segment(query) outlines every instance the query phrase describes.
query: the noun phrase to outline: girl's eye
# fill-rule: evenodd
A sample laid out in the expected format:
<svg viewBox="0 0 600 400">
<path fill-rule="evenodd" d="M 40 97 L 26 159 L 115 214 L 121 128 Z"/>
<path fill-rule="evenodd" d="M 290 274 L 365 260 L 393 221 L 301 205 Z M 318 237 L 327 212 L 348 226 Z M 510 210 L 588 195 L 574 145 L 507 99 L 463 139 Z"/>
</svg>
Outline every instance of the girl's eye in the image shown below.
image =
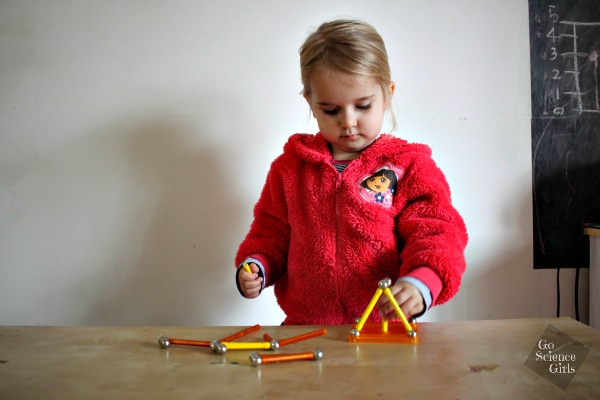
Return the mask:
<svg viewBox="0 0 600 400">
<path fill-rule="evenodd" d="M 327 115 L 336 115 L 339 113 L 339 109 L 337 108 L 333 109 L 323 109 L 323 112 Z M 369 110 L 372 106 L 371 104 L 368 104 L 364 105 L 358 105 L 355 107 L 359 110 L 364 111 Z"/>
</svg>

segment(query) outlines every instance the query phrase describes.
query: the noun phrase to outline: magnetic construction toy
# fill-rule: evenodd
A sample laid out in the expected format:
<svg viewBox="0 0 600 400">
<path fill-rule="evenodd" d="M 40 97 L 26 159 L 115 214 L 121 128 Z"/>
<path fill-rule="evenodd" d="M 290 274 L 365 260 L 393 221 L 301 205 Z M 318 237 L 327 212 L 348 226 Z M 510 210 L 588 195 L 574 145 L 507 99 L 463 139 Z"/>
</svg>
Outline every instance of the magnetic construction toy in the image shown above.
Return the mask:
<svg viewBox="0 0 600 400">
<path fill-rule="evenodd" d="M 315 352 L 310 352 L 290 354 L 270 355 L 266 354 L 252 353 L 249 358 L 252 366 L 258 366 L 262 364 L 266 364 L 270 363 L 286 361 L 305 360 L 318 360 L 322 359 L 323 355 L 321 350 L 316 350 Z"/>
<path fill-rule="evenodd" d="M 418 343 L 417 330 L 417 324 L 414 319 L 409 322 L 400 308 L 390 289 L 391 283 L 391 278 L 386 278 L 378 282 L 378 287 L 375 293 L 363 314 L 361 318 L 357 318 L 354 327 L 349 333 L 348 338 L 348 342 L 369 342 L 392 343 Z M 380 323 L 366 323 L 367 319 L 371 313 L 382 294 L 386 295 L 401 322 L 389 322 L 385 319 Z"/>
<path fill-rule="evenodd" d="M 326 329 L 322 329 L 281 340 L 276 340 L 266 333 L 263 335 L 264 341 L 260 342 L 235 342 L 233 341 L 247 335 L 260 329 L 258 324 L 245 329 L 223 339 L 210 341 L 202 341 L 172 338 L 164 336 L 158 340 L 159 346 L 164 349 L 168 348 L 172 345 L 177 345 L 203 347 L 208 347 L 214 352 L 223 355 L 229 350 L 277 350 L 281 347 L 301 341 L 326 334 Z M 249 358 L 252 365 L 256 366 L 264 364 L 286 361 L 305 360 L 320 360 L 323 356 L 321 349 L 314 352 L 290 354 L 269 355 L 254 353 Z"/>
</svg>

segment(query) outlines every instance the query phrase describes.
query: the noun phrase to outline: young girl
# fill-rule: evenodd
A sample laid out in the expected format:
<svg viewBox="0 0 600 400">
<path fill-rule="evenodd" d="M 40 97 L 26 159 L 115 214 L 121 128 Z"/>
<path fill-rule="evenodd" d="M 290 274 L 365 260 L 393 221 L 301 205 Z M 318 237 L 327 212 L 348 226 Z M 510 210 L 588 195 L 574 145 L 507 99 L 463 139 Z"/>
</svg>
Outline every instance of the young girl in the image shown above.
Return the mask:
<svg viewBox="0 0 600 400">
<path fill-rule="evenodd" d="M 236 255 L 238 289 L 247 298 L 256 298 L 265 287 L 273 285 L 277 301 L 286 315 L 284 324 L 351 324 L 363 313 L 375 292 L 379 281 L 389 276 L 394 283 L 391 290 L 406 317 L 422 315 L 430 306 L 447 302 L 458 290 L 465 267 L 464 250 L 468 239 L 464 222 L 452 205 L 447 181 L 432 159 L 430 147 L 412 143 L 381 132 L 385 111 L 389 109 L 395 87 L 392 81 L 384 42 L 372 26 L 359 21 L 337 20 L 323 24 L 307 38 L 300 50 L 300 57 L 303 94 L 321 130 L 316 134 L 297 134 L 290 137 L 280 156 L 272 163 L 264 188 L 254 210 L 254 220 Z M 386 296 L 382 296 L 370 317 L 371 321 L 396 320 L 396 315 Z M 250 264 L 251 274 L 240 267 L 245 263 Z"/>
</svg>

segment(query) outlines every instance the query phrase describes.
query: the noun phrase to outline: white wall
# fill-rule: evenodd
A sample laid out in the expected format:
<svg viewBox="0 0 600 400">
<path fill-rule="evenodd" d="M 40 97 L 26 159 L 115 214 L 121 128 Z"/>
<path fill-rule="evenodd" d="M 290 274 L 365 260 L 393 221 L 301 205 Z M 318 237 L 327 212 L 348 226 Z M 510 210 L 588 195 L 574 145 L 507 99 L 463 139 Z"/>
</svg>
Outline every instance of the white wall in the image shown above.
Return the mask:
<svg viewBox="0 0 600 400">
<path fill-rule="evenodd" d="M 291 133 L 316 130 L 301 95 L 297 49 L 311 29 L 328 19 L 345 16 L 361 18 L 376 26 L 386 41 L 398 90 L 394 106 L 399 125 L 397 136 L 429 144 L 452 186 L 455 204 L 466 220 L 470 235 L 463 288 L 454 300 L 429 312 L 426 321 L 554 316 L 556 270 L 533 271 L 532 245 L 528 13 L 526 0 L 388 1 L 187 1 L 3 0 L 0 7 L 0 325 L 222 325 L 279 324 L 283 318 L 270 288 L 256 301 L 242 300 L 235 287 L 232 258 L 251 221 L 251 213 L 270 165 Z M 563 315 L 573 315 L 573 270 L 563 270 Z M 588 271 L 581 271 L 582 315 L 587 316 Z"/>
</svg>

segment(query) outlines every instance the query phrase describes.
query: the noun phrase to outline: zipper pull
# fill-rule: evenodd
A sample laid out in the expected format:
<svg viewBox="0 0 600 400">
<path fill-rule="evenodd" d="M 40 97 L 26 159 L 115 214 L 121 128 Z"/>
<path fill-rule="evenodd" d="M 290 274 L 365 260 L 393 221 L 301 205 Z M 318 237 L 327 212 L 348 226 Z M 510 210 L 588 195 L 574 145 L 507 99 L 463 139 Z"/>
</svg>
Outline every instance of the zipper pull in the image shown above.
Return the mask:
<svg viewBox="0 0 600 400">
<path fill-rule="evenodd" d="M 337 175 L 336 182 L 336 191 L 339 192 L 341 188 L 342 184 L 342 176 L 339 172 Z"/>
</svg>

